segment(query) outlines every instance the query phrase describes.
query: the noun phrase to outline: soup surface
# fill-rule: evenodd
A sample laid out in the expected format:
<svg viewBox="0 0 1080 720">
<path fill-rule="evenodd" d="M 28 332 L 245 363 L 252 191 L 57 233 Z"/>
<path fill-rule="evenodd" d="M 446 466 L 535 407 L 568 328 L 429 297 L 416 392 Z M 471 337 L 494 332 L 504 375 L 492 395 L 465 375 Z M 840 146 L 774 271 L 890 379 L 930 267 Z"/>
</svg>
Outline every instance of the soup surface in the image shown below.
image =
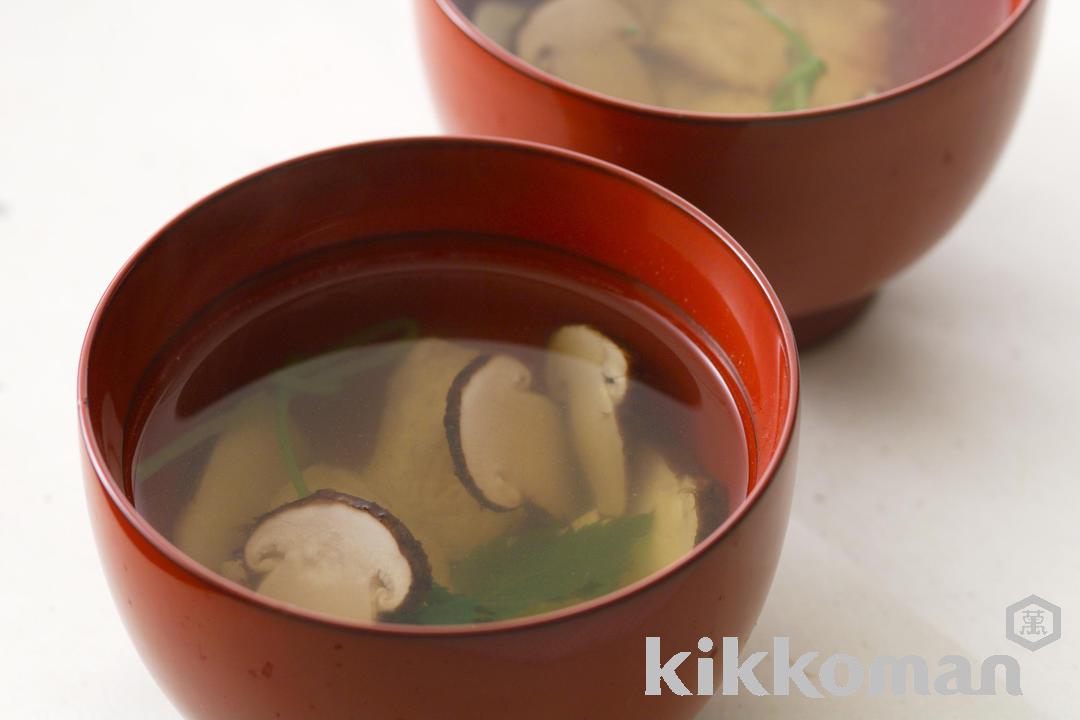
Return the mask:
<svg viewBox="0 0 1080 720">
<path fill-rule="evenodd" d="M 434 235 L 366 241 L 291 265 L 243 286 L 215 304 L 170 346 L 147 376 L 129 457 L 132 496 L 140 511 L 182 550 L 211 570 L 279 601 L 350 620 L 432 624 L 475 623 L 530 615 L 589 600 L 656 572 L 690 552 L 747 495 L 753 443 L 737 381 L 717 348 L 690 340 L 691 324 L 665 300 L 623 277 L 574 257 L 526 243 L 471 236 Z"/>
<path fill-rule="evenodd" d="M 619 98 L 678 110 L 730 114 L 780 112 L 840 104 L 871 96 L 921 77 L 963 55 L 995 30 L 1007 16 L 1013 0 L 705 0 L 458 0 L 475 24 L 495 41 L 534 66 L 579 86 Z"/>
</svg>

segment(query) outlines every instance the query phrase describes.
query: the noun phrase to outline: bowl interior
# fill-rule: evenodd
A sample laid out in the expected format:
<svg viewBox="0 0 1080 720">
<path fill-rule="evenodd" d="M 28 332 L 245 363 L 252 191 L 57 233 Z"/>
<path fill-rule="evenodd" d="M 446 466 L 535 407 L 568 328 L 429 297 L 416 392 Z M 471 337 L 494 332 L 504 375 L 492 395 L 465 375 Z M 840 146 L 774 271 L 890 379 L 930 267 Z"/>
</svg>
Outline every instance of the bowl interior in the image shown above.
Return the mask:
<svg viewBox="0 0 1080 720">
<path fill-rule="evenodd" d="M 110 287 L 92 322 L 80 369 L 84 430 L 91 456 L 121 511 L 154 542 L 162 541 L 135 512 L 125 478 L 132 448 L 124 446 L 145 390 L 146 376 L 172 338 L 217 299 L 240 285 L 285 263 L 349 243 L 409 233 L 464 232 L 524 239 L 565 250 L 635 277 L 676 304 L 720 348 L 736 369 L 748 405 L 746 412 L 754 434 L 755 483 L 769 476 L 793 429 L 797 363 L 791 332 L 775 297 L 754 265 L 724 232 L 683 201 L 635 175 L 576 155 L 527 144 L 477 140 L 432 139 L 383 142 L 344 148 L 301 158 L 253 175 L 207 198 L 162 230 L 129 263 Z"/>
</svg>

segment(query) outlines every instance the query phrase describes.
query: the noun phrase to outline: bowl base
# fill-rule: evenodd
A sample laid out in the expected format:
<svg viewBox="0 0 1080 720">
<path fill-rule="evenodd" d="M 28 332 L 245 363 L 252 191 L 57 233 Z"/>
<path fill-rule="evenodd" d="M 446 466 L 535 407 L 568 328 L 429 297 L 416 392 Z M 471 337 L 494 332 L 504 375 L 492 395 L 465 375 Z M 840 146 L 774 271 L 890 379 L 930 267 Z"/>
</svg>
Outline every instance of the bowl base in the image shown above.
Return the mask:
<svg viewBox="0 0 1080 720">
<path fill-rule="evenodd" d="M 791 318 L 792 325 L 799 349 L 804 351 L 831 339 L 854 324 L 868 309 L 878 296 L 875 292 L 851 302 L 819 312 Z"/>
</svg>

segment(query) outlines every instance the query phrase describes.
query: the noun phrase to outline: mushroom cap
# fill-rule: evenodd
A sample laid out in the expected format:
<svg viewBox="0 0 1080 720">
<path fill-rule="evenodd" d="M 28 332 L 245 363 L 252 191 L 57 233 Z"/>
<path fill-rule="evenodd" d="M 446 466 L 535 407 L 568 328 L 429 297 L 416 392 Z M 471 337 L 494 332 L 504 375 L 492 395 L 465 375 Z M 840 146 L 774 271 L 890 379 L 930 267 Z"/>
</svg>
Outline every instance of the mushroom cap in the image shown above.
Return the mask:
<svg viewBox="0 0 1080 720">
<path fill-rule="evenodd" d="M 529 501 L 561 520 L 571 520 L 579 510 L 579 497 L 571 478 L 569 452 L 558 408 L 550 399 L 531 391 L 532 374 L 524 364 L 509 355 L 483 355 L 470 362 L 455 379 L 448 394 L 444 425 L 456 472 L 464 487 L 484 506 L 497 511 L 510 511 Z"/>
<path fill-rule="evenodd" d="M 376 482 L 373 475 L 361 473 L 345 468 L 317 463 L 303 470 L 304 485 L 313 493 L 322 490 L 331 490 L 364 499 L 387 510 L 404 524 L 420 543 L 430 564 L 433 581 L 444 586 L 450 586 L 449 561 L 437 537 L 426 532 L 422 508 L 414 508 L 409 501 L 409 496 L 396 494 L 394 490 L 396 485 L 384 485 Z M 264 514 L 297 499 L 295 487 L 290 481 L 279 489 L 264 509 Z"/>
<path fill-rule="evenodd" d="M 574 446 L 577 459 L 592 493 L 593 499 L 600 514 L 611 517 L 621 515 L 626 511 L 628 490 L 624 443 L 617 412 L 627 393 L 629 364 L 626 353 L 610 339 L 588 325 L 564 326 L 552 336 L 547 348 L 552 351 L 547 360 L 546 375 L 548 389 L 563 406 L 568 416 L 571 440 Z"/>
<path fill-rule="evenodd" d="M 329 490 L 321 490 L 305 498 L 280 507 L 260 519 L 250 534 L 243 551 L 244 561 L 251 573 L 258 577 L 257 591 L 279 600 L 320 612 L 349 619 L 370 622 L 390 613 L 411 610 L 422 601 L 431 588 L 431 570 L 421 545 L 401 522 L 382 507 L 360 498 Z"/>
<path fill-rule="evenodd" d="M 653 103 L 656 99 L 650 71 L 637 50 L 641 37 L 638 16 L 617 0 L 550 0 L 535 9 L 519 30 L 516 43 L 517 53 L 527 62 L 570 82 L 597 92 L 644 103 Z"/>
</svg>

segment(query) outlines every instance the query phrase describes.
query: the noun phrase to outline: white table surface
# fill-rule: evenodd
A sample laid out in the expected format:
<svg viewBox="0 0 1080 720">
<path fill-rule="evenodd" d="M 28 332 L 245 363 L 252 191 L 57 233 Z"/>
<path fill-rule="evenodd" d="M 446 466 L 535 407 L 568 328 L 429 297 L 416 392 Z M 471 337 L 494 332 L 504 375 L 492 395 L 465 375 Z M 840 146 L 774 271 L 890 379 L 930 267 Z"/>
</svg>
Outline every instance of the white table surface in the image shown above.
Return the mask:
<svg viewBox="0 0 1080 720">
<path fill-rule="evenodd" d="M 1080 614 L 1080 437 L 1079 426 L 1080 239 L 1076 229 L 1080 199 L 1080 98 L 1078 94 L 1080 2 L 1053 2 L 1044 49 L 1026 112 L 1003 161 L 976 205 L 943 245 L 893 284 L 862 325 L 805 359 L 803 450 L 794 516 L 779 575 L 754 638 L 791 635 L 794 646 L 831 653 L 987 656 L 1010 651 L 1022 660 L 1024 697 L 742 700 L 740 718 L 1075 718 Z M 236 177 L 288 156 L 361 139 L 437 132 L 415 48 L 409 3 L 399 0 L 78 1 L 0 0 L 0 556 L 0 716 L 7 718 L 176 718 L 125 635 L 103 580 L 88 526 L 78 466 L 74 382 L 77 353 L 92 307 L 112 275 L 140 243 L 184 206 Z M 1034 592 L 1064 607 L 1065 639 L 1032 655 L 1003 638 L 1004 607 Z M 702 717 L 721 716 L 715 704 Z"/>
</svg>

